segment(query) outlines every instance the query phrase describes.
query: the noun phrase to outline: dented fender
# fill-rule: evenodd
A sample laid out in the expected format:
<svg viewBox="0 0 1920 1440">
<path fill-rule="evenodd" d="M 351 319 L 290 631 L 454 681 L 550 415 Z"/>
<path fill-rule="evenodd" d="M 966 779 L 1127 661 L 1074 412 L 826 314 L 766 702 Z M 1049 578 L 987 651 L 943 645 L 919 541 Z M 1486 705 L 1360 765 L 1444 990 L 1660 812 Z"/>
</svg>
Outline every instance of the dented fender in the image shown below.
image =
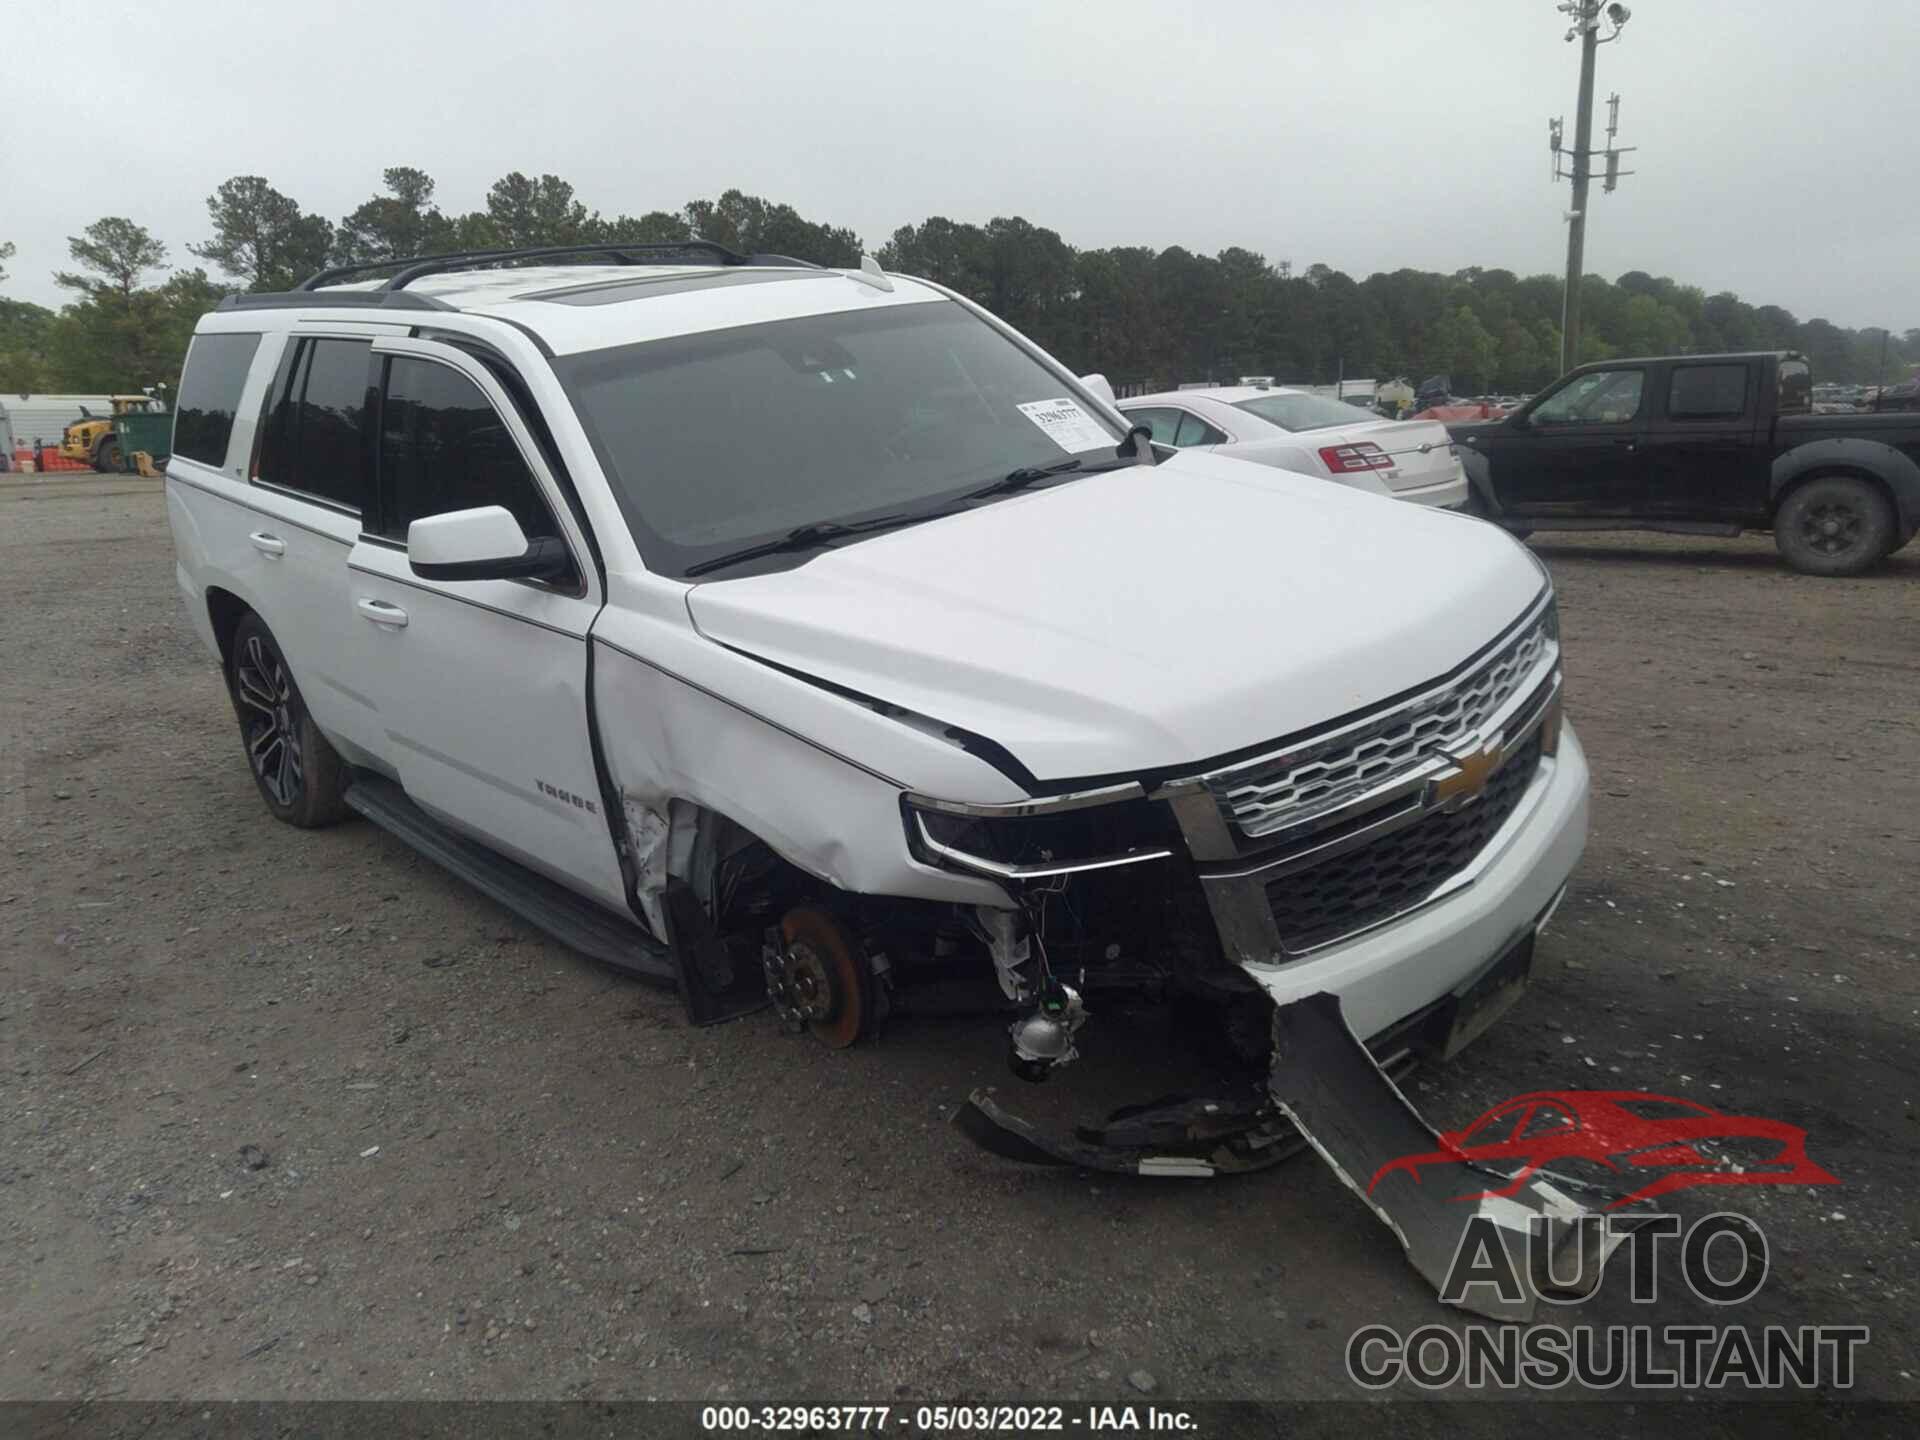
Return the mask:
<svg viewBox="0 0 1920 1440">
<path fill-rule="evenodd" d="M 688 629 L 685 617 L 652 619 L 640 608 L 609 607 L 595 628 L 595 715 L 610 781 L 618 793 L 633 853 L 639 897 L 650 924 L 658 924 L 661 892 L 689 835 L 693 806 L 733 821 L 801 870 L 845 891 L 1005 908 L 1013 903 L 998 883 L 925 866 L 908 853 L 900 797 L 911 788 L 991 803 L 1026 798 L 1014 781 L 951 742 L 705 639 Z"/>
</svg>

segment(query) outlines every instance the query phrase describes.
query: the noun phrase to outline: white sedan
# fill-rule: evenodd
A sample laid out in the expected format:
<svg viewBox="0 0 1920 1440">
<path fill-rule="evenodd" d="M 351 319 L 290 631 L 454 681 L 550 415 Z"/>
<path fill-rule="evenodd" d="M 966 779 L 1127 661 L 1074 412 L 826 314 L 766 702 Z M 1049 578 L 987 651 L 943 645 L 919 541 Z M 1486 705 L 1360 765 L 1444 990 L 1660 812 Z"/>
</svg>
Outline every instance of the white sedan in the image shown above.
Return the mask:
<svg viewBox="0 0 1920 1440">
<path fill-rule="evenodd" d="M 1468 479 L 1444 425 L 1436 421 L 1389 421 L 1341 400 L 1278 386 L 1224 386 L 1189 389 L 1129 398 L 1116 402 L 1126 416 L 1151 428 L 1154 441 L 1180 449 L 1205 447 L 1220 454 L 1325 478 L 1398 499 L 1450 508 L 1462 507 L 1468 496 Z"/>
</svg>

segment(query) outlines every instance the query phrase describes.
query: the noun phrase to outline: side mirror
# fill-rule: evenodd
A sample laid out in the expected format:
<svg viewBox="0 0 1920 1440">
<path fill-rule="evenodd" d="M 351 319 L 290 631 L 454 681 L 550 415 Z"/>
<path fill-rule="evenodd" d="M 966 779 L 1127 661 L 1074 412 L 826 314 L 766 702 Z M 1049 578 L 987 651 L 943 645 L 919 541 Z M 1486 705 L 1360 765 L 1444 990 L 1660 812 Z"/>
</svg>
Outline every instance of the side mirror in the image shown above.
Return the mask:
<svg viewBox="0 0 1920 1440">
<path fill-rule="evenodd" d="M 421 518 L 408 525 L 407 549 L 410 568 L 423 579 L 446 581 L 470 581 L 492 579 L 554 579 L 566 574 L 571 564 L 563 541 L 545 538 L 529 542 L 512 514 L 502 506 L 487 506 Z"/>
<path fill-rule="evenodd" d="M 1509 427 L 1517 431 L 1524 431 L 1532 428 L 1533 423 L 1524 412 L 1517 412 L 1507 418 Z"/>
<path fill-rule="evenodd" d="M 1098 398 L 1104 401 L 1110 406 L 1116 406 L 1116 395 L 1108 379 L 1101 372 L 1080 376 L 1081 383 Z"/>
</svg>

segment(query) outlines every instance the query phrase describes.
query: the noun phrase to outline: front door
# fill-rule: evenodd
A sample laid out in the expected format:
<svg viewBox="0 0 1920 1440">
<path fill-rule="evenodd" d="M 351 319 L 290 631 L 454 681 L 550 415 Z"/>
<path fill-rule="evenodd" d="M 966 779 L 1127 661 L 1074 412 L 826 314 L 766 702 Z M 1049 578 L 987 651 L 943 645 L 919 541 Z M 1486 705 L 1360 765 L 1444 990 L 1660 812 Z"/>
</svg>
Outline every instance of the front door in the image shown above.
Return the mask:
<svg viewBox="0 0 1920 1440">
<path fill-rule="evenodd" d="M 427 811 L 578 892 L 625 910 L 625 894 L 596 777 L 587 721 L 587 639 L 602 600 L 583 539 L 516 407 L 486 366 L 465 352 L 434 342 L 396 339 L 377 342 L 376 509 L 349 560 L 349 585 L 358 655 L 355 671 L 385 720 L 385 751 L 408 795 Z M 559 583 L 499 580 L 447 582 L 425 580 L 411 571 L 405 546 L 408 525 L 417 518 L 487 505 L 505 506 L 530 538 L 557 537 L 567 544 L 575 560 L 573 576 Z"/>
<path fill-rule="evenodd" d="M 1645 495 L 1645 372 L 1635 366 L 1584 373 L 1544 399 L 1526 415 L 1523 427 L 1509 424 L 1491 436 L 1493 485 L 1503 510 L 1525 515 L 1583 517 L 1626 517 L 1639 512 Z"/>
</svg>

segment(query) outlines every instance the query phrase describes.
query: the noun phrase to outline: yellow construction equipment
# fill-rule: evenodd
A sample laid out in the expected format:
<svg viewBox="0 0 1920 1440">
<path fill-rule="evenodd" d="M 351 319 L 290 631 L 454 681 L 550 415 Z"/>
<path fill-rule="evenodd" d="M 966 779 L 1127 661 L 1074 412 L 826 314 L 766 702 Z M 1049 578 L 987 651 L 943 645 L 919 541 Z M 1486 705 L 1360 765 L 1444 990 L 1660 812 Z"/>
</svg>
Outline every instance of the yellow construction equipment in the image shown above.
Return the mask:
<svg viewBox="0 0 1920 1440">
<path fill-rule="evenodd" d="M 63 458 L 91 465 L 95 470 L 117 472 L 123 468 L 122 445 L 114 423 L 116 417 L 165 413 L 165 401 L 147 394 L 110 395 L 111 417 L 95 417 L 82 406 L 82 419 L 65 426 L 58 452 Z"/>
</svg>

